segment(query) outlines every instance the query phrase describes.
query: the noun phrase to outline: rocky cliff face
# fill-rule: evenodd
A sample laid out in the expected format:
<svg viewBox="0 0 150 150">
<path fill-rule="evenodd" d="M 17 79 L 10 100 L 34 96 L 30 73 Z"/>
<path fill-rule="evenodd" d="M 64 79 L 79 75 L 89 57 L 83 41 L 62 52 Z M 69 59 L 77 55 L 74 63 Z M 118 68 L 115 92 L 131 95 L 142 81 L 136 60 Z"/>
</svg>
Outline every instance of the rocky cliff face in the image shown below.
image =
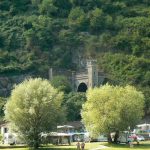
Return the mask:
<svg viewBox="0 0 150 150">
<path fill-rule="evenodd" d="M 9 76 L 10 77 L 5 76 L 1 77 L 3 76 L 0 76 L 0 97 L 8 97 L 10 95 L 12 88 L 13 90 L 14 85 L 21 83 L 24 79 L 31 77 L 31 75 L 23 74 L 25 75 L 21 75 Z"/>
</svg>

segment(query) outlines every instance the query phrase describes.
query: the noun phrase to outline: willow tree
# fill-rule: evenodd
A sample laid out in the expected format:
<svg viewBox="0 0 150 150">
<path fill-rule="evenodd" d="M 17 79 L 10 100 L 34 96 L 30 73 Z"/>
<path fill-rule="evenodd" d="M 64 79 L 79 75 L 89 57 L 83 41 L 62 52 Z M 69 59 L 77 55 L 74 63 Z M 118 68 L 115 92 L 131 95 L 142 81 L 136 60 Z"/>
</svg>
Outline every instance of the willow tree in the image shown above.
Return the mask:
<svg viewBox="0 0 150 150">
<path fill-rule="evenodd" d="M 41 141 L 41 133 L 50 131 L 56 128 L 57 123 L 61 121 L 63 118 L 63 114 L 65 113 L 62 113 L 63 109 L 61 107 L 61 102 L 63 98 L 63 94 L 59 92 L 58 91 L 57 89 L 53 88 L 49 82 L 49 81 L 39 78 L 34 78 L 36 79 L 32 79 L 26 80 L 20 84 L 15 87 L 11 94 L 10 100 L 7 102 L 6 107 L 5 113 L 6 117 L 6 120 L 9 121 L 12 128 L 13 129 L 24 137 L 29 146 L 34 147 L 36 150 L 39 146 Z"/>
<path fill-rule="evenodd" d="M 115 132 L 127 130 L 129 126 L 132 128 L 138 123 L 143 115 L 144 102 L 144 98 L 143 94 L 135 89 L 134 87 L 130 86 L 123 87 L 117 86 L 112 86 L 107 84 L 99 88 L 89 89 L 87 93 L 87 100 L 85 104 L 83 106 L 82 115 L 83 121 L 87 129 L 91 134 L 92 136 L 96 136 L 100 134 L 101 133 L 107 133 L 109 141 L 111 142 L 110 134 L 111 132 Z M 117 133 L 113 142 L 117 142 L 118 134 Z"/>
</svg>

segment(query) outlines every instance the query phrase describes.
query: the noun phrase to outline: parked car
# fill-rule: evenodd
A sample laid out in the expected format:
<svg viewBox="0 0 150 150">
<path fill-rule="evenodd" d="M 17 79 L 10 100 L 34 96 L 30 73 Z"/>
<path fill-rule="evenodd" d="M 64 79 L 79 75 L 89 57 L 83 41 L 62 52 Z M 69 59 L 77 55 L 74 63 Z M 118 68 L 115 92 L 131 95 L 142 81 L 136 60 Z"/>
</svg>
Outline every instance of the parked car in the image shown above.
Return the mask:
<svg viewBox="0 0 150 150">
<path fill-rule="evenodd" d="M 143 136 L 139 135 L 137 137 L 138 142 L 139 141 L 144 141 L 145 139 Z"/>
<path fill-rule="evenodd" d="M 109 141 L 108 140 L 107 135 L 103 134 L 98 137 L 98 141 L 103 142 Z"/>
<path fill-rule="evenodd" d="M 121 132 L 119 135 L 118 142 L 121 143 L 128 143 L 132 141 L 132 138 L 130 137 L 128 132 Z"/>
<path fill-rule="evenodd" d="M 97 138 L 91 138 L 91 140 L 89 141 L 94 142 L 104 142 L 108 141 L 108 139 L 106 135 L 104 134 L 99 135 Z"/>
</svg>

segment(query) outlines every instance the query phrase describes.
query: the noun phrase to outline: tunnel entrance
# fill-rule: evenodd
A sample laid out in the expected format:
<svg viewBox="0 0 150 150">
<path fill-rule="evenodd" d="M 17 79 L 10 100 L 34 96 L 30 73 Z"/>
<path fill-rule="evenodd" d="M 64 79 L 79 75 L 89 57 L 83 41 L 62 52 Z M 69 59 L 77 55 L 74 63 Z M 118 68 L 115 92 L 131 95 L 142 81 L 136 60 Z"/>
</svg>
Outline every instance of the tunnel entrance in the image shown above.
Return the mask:
<svg viewBox="0 0 150 150">
<path fill-rule="evenodd" d="M 87 85 L 84 83 L 80 83 L 78 87 L 78 88 L 77 92 L 86 92 L 87 90 Z"/>
</svg>

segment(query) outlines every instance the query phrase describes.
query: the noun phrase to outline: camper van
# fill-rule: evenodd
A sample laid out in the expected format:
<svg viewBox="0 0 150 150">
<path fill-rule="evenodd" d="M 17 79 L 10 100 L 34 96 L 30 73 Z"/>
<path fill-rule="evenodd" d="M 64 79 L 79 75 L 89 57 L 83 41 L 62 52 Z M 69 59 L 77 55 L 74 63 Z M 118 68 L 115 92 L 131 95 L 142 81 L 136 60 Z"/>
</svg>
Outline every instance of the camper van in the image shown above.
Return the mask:
<svg viewBox="0 0 150 150">
<path fill-rule="evenodd" d="M 5 133 L 4 135 L 4 139 L 3 140 L 4 144 L 8 144 L 12 145 L 16 144 L 16 135 L 14 134 L 9 133 Z"/>
<path fill-rule="evenodd" d="M 131 138 L 129 136 L 129 132 L 120 132 L 118 140 L 119 143 L 127 143 L 131 142 Z"/>
<path fill-rule="evenodd" d="M 3 144 L 15 145 L 16 144 L 25 144 L 26 143 L 23 137 L 22 136 L 18 136 L 18 134 L 14 133 L 5 133 L 3 136 Z"/>
</svg>

